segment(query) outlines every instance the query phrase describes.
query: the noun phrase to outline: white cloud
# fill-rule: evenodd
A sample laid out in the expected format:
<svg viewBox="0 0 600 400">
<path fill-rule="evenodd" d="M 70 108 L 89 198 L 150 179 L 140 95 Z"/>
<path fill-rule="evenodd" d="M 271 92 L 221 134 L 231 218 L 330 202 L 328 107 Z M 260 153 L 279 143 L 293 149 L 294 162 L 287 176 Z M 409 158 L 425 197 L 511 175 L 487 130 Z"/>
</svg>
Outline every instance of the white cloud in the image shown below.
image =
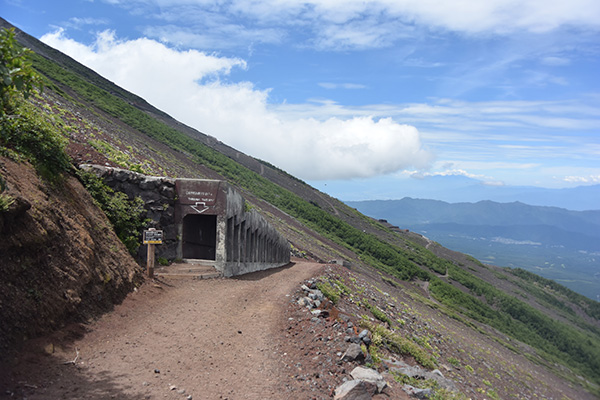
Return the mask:
<svg viewBox="0 0 600 400">
<path fill-rule="evenodd" d="M 245 45 L 260 44 L 276 44 L 281 42 L 284 35 L 282 31 L 272 28 L 248 28 L 240 25 L 227 22 L 221 23 L 217 23 L 213 20 L 209 18 L 209 22 L 200 28 L 192 27 L 183 27 L 179 25 L 174 20 L 175 25 L 151 26 L 144 28 L 143 32 L 146 36 L 160 40 L 162 42 L 185 47 L 190 47 L 200 49 L 217 49 L 221 50 L 225 49 L 236 48 L 241 44 Z"/>
<path fill-rule="evenodd" d="M 434 0 L 304 0 L 237 0 L 229 1 L 195 0 L 105 0 L 112 4 L 118 4 L 137 13 L 146 8 L 152 12 L 159 8 L 159 14 L 153 16 L 172 23 L 194 25 L 204 39 L 213 37 L 216 44 L 228 39 L 221 27 L 232 33 L 229 37 L 229 46 L 246 46 L 253 42 L 280 40 L 284 37 L 283 31 L 300 26 L 307 37 L 307 44 L 323 50 L 340 50 L 385 47 L 409 35 L 414 38 L 416 32 L 446 31 L 476 36 L 482 35 L 510 35 L 525 32 L 544 33 L 563 28 L 571 28 L 596 31 L 600 30 L 600 3 L 596 0 L 485 0 L 444 1 Z M 169 36 L 195 39 L 175 32 L 174 25 L 165 28 L 155 27 L 148 28 L 148 33 L 168 29 Z M 276 30 L 264 30 L 264 26 L 276 27 Z M 260 33 L 265 33 L 264 39 L 260 38 Z M 163 31 L 162 37 L 168 37 Z"/>
<path fill-rule="evenodd" d="M 541 59 L 542 64 L 550 66 L 564 66 L 568 65 L 572 62 L 569 58 L 553 56 L 547 56 Z"/>
<path fill-rule="evenodd" d="M 490 182 L 492 178 L 484 175 L 471 173 L 463 169 L 454 168 L 445 170 L 433 172 L 411 171 L 405 171 L 405 174 L 408 174 L 411 178 L 420 179 L 424 179 L 428 177 L 441 176 L 462 176 L 482 181 L 485 180 Z M 503 183 L 497 183 L 501 185 Z"/>
<path fill-rule="evenodd" d="M 93 25 L 91 26 L 98 25 L 107 25 L 109 20 L 102 18 L 85 17 L 85 18 L 74 17 L 69 19 L 65 26 L 76 29 L 80 29 L 84 26 Z"/>
<path fill-rule="evenodd" d="M 581 184 L 600 184 L 600 175 L 590 175 L 588 176 L 567 176 L 563 179 L 565 182 Z"/>
<path fill-rule="evenodd" d="M 268 91 L 257 90 L 250 82 L 224 83 L 225 78 L 235 68 L 246 69 L 246 64 L 242 59 L 221 57 L 196 51 L 177 51 L 151 39 L 118 40 L 112 32 L 106 31 L 99 34 L 95 43 L 88 47 L 64 36 L 63 30 L 42 37 L 42 41 L 66 53 L 121 86 L 143 97 L 151 103 L 183 122 L 253 156 L 264 159 L 304 179 L 340 179 L 371 176 L 393 172 L 406 167 L 426 168 L 432 160 L 432 154 L 423 148 L 418 130 L 412 126 L 399 124 L 390 118 L 376 118 L 366 115 L 358 116 L 320 115 L 324 118 L 305 117 L 295 118 L 268 105 Z"/>
</svg>

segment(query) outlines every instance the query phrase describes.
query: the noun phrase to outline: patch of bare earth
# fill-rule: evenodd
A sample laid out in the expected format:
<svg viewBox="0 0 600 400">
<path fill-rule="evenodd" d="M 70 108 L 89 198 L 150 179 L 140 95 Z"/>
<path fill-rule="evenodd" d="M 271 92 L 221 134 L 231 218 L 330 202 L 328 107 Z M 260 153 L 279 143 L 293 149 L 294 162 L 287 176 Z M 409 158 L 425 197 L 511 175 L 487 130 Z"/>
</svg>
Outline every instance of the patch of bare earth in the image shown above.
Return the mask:
<svg viewBox="0 0 600 400">
<path fill-rule="evenodd" d="M 238 279 L 148 281 L 113 311 L 89 326 L 74 326 L 48 337 L 30 342 L 28 350 L 3 367 L 0 380 L 1 396 L 33 399 L 99 399 L 116 398 L 139 399 L 248 399 L 307 398 L 306 394 L 291 392 L 290 378 L 285 371 L 286 358 L 278 340 L 286 322 L 285 310 L 291 294 L 302 281 L 318 274 L 322 268 L 320 264 L 300 262 L 290 267 L 247 275 Z"/>
</svg>

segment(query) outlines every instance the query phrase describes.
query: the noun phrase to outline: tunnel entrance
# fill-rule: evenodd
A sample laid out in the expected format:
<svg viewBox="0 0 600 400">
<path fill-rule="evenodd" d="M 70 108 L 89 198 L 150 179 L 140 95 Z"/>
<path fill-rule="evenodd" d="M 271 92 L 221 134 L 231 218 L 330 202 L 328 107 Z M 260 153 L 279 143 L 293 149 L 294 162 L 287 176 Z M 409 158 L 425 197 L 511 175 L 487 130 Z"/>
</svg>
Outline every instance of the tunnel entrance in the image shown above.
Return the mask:
<svg viewBox="0 0 600 400">
<path fill-rule="evenodd" d="M 182 248 L 183 258 L 192 259 L 200 259 L 215 260 L 216 250 L 216 238 L 217 216 L 213 215 L 189 214 L 183 218 L 183 227 Z"/>
</svg>

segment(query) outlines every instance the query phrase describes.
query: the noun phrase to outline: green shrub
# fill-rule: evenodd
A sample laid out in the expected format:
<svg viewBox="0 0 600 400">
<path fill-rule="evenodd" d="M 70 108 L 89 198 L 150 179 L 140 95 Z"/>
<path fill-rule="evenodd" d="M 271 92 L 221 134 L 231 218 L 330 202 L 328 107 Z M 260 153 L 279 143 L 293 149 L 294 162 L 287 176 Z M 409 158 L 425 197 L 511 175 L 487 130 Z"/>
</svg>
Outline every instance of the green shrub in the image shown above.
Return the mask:
<svg viewBox="0 0 600 400">
<path fill-rule="evenodd" d="M 162 257 L 158 257 L 157 260 L 158 263 L 163 266 L 167 266 L 169 265 L 169 261 L 166 258 Z"/>
<path fill-rule="evenodd" d="M 380 325 L 368 322 L 363 320 L 360 324 L 372 332 L 373 336 L 378 335 L 381 339 L 382 343 L 390 350 L 399 354 L 412 356 L 419 364 L 428 369 L 434 369 L 436 366 L 434 359 L 423 349 L 417 344 L 405 338 L 398 334 L 391 331 Z"/>
<path fill-rule="evenodd" d="M 372 305 L 366 299 L 362 299 L 362 304 L 372 313 L 375 318 L 383 322 L 388 323 L 391 327 L 392 323 L 392 320 L 381 310 L 377 307 Z"/>
<path fill-rule="evenodd" d="M 4 179 L 0 174 L 0 212 L 4 212 L 7 211 L 11 204 L 14 203 L 14 198 L 11 196 L 4 194 L 3 193 L 6 188 L 6 184 Z"/>
<path fill-rule="evenodd" d="M 70 168 L 70 161 L 65 151 L 67 140 L 33 105 L 23 100 L 27 98 L 36 86 L 41 88 L 41 77 L 36 73 L 27 57 L 31 52 L 18 45 L 14 37 L 14 29 L 0 31 L 0 153 L 4 155 L 19 159 L 23 157 L 28 160 L 34 165 L 41 176 L 49 180 L 56 180 L 62 173 Z"/>
<path fill-rule="evenodd" d="M 82 171 L 78 171 L 77 175 L 94 199 L 105 213 L 110 221 L 118 237 L 125 245 L 131 254 L 135 254 L 140 246 L 142 232 L 147 222 L 144 216 L 146 212 L 144 208 L 144 203 L 142 199 L 137 197 L 130 201 L 127 195 L 121 192 L 117 192 L 105 185 L 101 178 L 90 172 Z"/>
<path fill-rule="evenodd" d="M 42 81 L 40 76 L 36 73 L 28 59 L 28 55 L 32 52 L 20 46 L 15 39 L 14 28 L 0 30 L 0 113 L 9 112 L 11 105 L 11 100 L 21 95 L 26 99 L 35 87 L 42 88 Z"/>
<path fill-rule="evenodd" d="M 337 304 L 340 298 L 340 295 L 332 285 L 328 282 L 317 282 L 317 287 L 323 294 L 326 297 L 330 300 L 335 304 Z"/>
<path fill-rule="evenodd" d="M 8 210 L 10 206 L 14 203 L 14 198 L 11 196 L 4 194 L 0 194 L 0 212 L 4 212 Z"/>
<path fill-rule="evenodd" d="M 67 140 L 57 129 L 41 115 L 33 105 L 23 102 L 14 106 L 12 115 L 4 114 L 0 117 L 0 148 L 10 149 L 12 154 L 17 154 L 22 156 L 33 164 L 40 175 L 45 178 L 52 181 L 56 179 L 71 166 L 69 158 L 65 151 Z"/>
<path fill-rule="evenodd" d="M 453 357 L 449 357 L 448 360 L 449 363 L 457 367 L 460 365 L 460 361 L 457 359 Z"/>
</svg>

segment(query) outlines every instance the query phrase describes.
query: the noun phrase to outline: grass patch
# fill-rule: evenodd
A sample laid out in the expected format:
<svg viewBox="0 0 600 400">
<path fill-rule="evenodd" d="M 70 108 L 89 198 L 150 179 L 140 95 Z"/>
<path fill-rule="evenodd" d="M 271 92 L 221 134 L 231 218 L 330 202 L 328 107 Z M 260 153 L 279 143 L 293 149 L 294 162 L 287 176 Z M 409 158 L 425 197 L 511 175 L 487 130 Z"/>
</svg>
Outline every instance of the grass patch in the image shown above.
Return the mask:
<svg viewBox="0 0 600 400">
<path fill-rule="evenodd" d="M 339 303 L 340 296 L 339 292 L 328 282 L 319 282 L 315 284 L 317 287 L 323 294 L 326 297 L 335 304 Z"/>
<path fill-rule="evenodd" d="M 380 325 L 371 323 L 365 320 L 361 321 L 361 325 L 369 330 L 373 336 L 378 335 L 381 339 L 381 343 L 389 350 L 398 354 L 407 355 L 411 356 L 422 366 L 429 369 L 436 369 L 436 364 L 432 357 L 422 348 L 412 341 L 405 338 L 398 334 L 393 332 L 386 328 Z"/>
</svg>

